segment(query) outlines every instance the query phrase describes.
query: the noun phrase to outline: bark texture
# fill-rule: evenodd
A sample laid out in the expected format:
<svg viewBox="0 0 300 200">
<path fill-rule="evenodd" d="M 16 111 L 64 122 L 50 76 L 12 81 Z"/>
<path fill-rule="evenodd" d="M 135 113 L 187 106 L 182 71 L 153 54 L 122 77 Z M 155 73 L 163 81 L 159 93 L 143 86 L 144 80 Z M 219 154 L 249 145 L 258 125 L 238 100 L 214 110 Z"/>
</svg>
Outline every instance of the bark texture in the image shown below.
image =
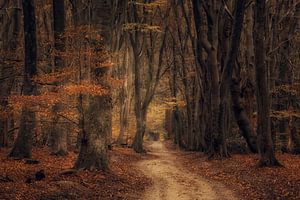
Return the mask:
<svg viewBox="0 0 300 200">
<path fill-rule="evenodd" d="M 30 95 L 36 95 L 36 85 L 32 81 L 33 76 L 37 75 L 37 49 L 36 32 L 36 28 L 35 9 L 33 0 L 22 0 L 23 13 L 25 42 L 25 55 L 24 74 L 23 91 L 23 95 L 29 96 Z M 13 148 L 10 153 L 10 157 L 27 158 L 31 157 L 32 140 L 35 130 L 35 113 L 24 105 L 22 112 L 19 132 L 17 137 Z"/>
<path fill-rule="evenodd" d="M 108 139 L 111 135 L 112 129 L 112 108 L 111 89 L 109 83 L 105 80 L 109 74 L 109 67 L 101 67 L 99 68 L 91 68 L 90 71 L 91 82 L 97 85 L 100 85 L 107 90 L 107 94 L 100 96 L 94 96 L 90 95 L 88 98 L 89 100 L 88 107 L 85 113 L 84 121 L 84 125 L 81 137 L 80 153 L 74 167 L 81 170 L 86 169 L 92 170 L 93 169 L 107 171 L 109 167 L 107 151 L 108 145 Z M 103 45 L 103 49 L 99 49 L 94 51 L 106 51 L 108 48 L 110 40 L 110 6 L 109 2 L 105 0 L 94 2 L 92 2 L 92 6 L 97 8 L 98 12 L 93 13 L 91 21 L 87 21 L 87 23 L 93 23 L 93 27 L 97 27 L 101 30 L 101 34 L 104 38 L 102 45 Z M 98 11 L 101 10 L 101 13 Z"/>
<path fill-rule="evenodd" d="M 257 111 L 257 131 L 258 143 L 259 161 L 258 166 L 276 166 L 280 165 L 275 156 L 272 138 L 271 134 L 270 121 L 270 103 L 269 90 L 268 75 L 268 71 L 266 63 L 265 33 L 266 21 L 266 0 L 256 0 L 255 11 L 254 41 L 256 78 L 256 82 L 257 86 L 256 89 Z"/>
<path fill-rule="evenodd" d="M 65 26 L 65 7 L 64 0 L 53 0 L 53 15 L 54 37 L 55 43 L 54 45 L 56 53 L 54 60 L 54 71 L 60 70 L 65 67 L 65 62 L 61 55 L 65 52 L 65 40 L 64 36 Z M 52 152 L 53 154 L 62 156 L 67 154 L 67 133 L 63 126 L 61 122 L 63 121 L 59 115 L 62 110 L 62 103 L 57 103 L 53 108 L 54 115 L 53 120 L 51 131 L 51 135 L 53 143 L 52 146 Z M 57 87 L 59 83 L 55 83 Z"/>
</svg>

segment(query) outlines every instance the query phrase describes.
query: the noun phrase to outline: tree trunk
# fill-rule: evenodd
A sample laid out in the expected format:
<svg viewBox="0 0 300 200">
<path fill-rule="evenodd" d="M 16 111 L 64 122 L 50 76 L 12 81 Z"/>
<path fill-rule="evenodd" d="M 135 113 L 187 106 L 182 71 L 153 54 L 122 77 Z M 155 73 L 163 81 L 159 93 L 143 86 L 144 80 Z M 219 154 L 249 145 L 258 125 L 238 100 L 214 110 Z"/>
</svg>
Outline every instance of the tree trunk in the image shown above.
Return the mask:
<svg viewBox="0 0 300 200">
<path fill-rule="evenodd" d="M 61 54 L 65 52 L 65 40 L 64 36 L 65 26 L 65 9 L 64 0 L 53 0 L 53 20 L 54 30 L 55 50 L 57 54 L 54 59 L 55 66 L 54 71 L 60 70 L 65 67 L 65 63 L 63 58 Z M 62 109 L 62 103 L 57 103 L 53 108 L 54 115 L 53 122 L 50 135 L 51 134 L 53 142 L 52 147 L 52 154 L 62 156 L 67 154 L 67 133 L 62 126 L 62 120 L 60 116 L 59 118 L 59 113 Z M 55 84 L 58 86 L 58 83 Z"/>
<path fill-rule="evenodd" d="M 219 125 L 219 132 L 222 133 L 223 151 L 224 156 L 228 156 L 226 145 L 226 135 L 228 135 L 230 123 L 230 105 L 231 101 L 230 96 L 230 84 L 232 80 L 232 75 L 239 49 L 240 45 L 241 37 L 243 26 L 245 10 L 245 4 L 246 4 L 245 0 L 241 0 L 236 3 L 233 33 L 231 37 L 231 42 L 230 47 L 226 56 L 222 79 L 220 89 L 221 100 L 220 104 Z M 229 30 L 228 29 L 225 33 L 232 29 Z"/>
<path fill-rule="evenodd" d="M 108 96 L 96 97 L 90 97 L 90 104 L 87 112 L 85 124 L 86 124 L 83 136 L 81 140 L 80 151 L 79 155 L 75 164 L 75 168 L 81 170 L 90 170 L 99 169 L 105 171 L 109 170 L 108 162 L 107 147 L 108 143 L 107 139 L 111 131 L 111 112 L 112 106 L 111 102 L 111 98 L 108 94 Z"/>
<path fill-rule="evenodd" d="M 219 77 L 218 58 L 217 53 L 218 45 L 213 45 L 209 56 L 208 57 L 209 66 L 211 69 L 211 97 L 212 117 L 211 115 L 212 122 L 211 129 L 212 133 L 210 150 L 211 154 L 209 157 L 213 157 L 221 153 L 223 148 L 224 143 L 222 140 L 222 133 L 219 132 L 219 114 L 220 98 Z M 216 33 L 214 39 L 214 43 L 217 43 L 218 39 Z"/>
<path fill-rule="evenodd" d="M 118 144 L 126 144 L 126 146 L 128 142 L 128 138 L 127 137 L 125 142 L 125 134 L 127 130 L 128 122 L 128 117 L 130 110 L 131 101 L 132 97 L 132 80 L 131 75 L 132 71 L 130 65 L 129 56 L 129 50 L 126 42 L 126 47 L 124 53 L 124 57 L 122 66 L 125 71 L 126 78 L 125 83 L 121 90 L 120 95 L 120 130 L 119 135 L 117 141 Z"/>
<path fill-rule="evenodd" d="M 20 29 L 21 11 L 18 9 L 10 9 L 12 8 L 19 7 L 19 1 L 6 1 L 1 5 L 3 10 L 7 8 L 7 14 L 1 16 L 3 17 L 2 21 L 1 28 L 5 33 L 0 35 L 1 46 L 1 50 L 10 54 L 8 58 L 6 56 L 1 58 L 0 69 L 0 76 L 5 78 L 0 80 L 0 112 L 6 112 L 8 103 L 7 98 L 10 94 L 15 80 L 15 74 L 16 69 L 11 62 L 6 63 L 2 61 L 13 59 L 12 56 L 17 56 L 16 52 L 18 47 L 20 37 Z M 9 115 L 0 116 L 0 147 L 8 147 L 8 131 L 10 128 L 9 122 L 13 116 L 12 114 L 7 114 Z"/>
<path fill-rule="evenodd" d="M 25 65 L 23 89 L 23 94 L 27 96 L 32 95 L 36 95 L 36 86 L 31 80 L 37 73 L 37 52 L 36 29 L 36 24 L 35 13 L 34 0 L 23 0 L 22 2 L 23 12 L 25 44 Z M 25 158 L 31 157 L 32 141 L 35 129 L 35 113 L 25 106 L 24 106 L 22 110 L 20 126 L 19 132 L 13 148 L 9 155 L 12 157 Z"/>
<path fill-rule="evenodd" d="M 291 149 L 290 149 L 293 154 L 300 154 L 300 133 L 299 135 L 300 125 L 299 120 L 295 119 L 291 119 L 290 123 L 289 124 L 289 129 L 291 144 Z"/>
<path fill-rule="evenodd" d="M 246 21 L 245 28 L 245 46 L 244 50 L 245 54 L 245 64 L 246 68 L 247 78 L 248 79 L 244 87 L 248 90 L 250 89 L 251 93 L 247 93 L 247 97 L 244 97 L 246 101 L 245 111 L 248 118 L 250 125 L 256 123 L 253 119 L 253 113 L 255 101 L 254 86 L 255 78 L 254 59 L 254 55 L 253 28 L 254 22 L 253 15 L 253 6 L 250 6 L 246 11 L 246 18 L 245 23 Z M 238 74 L 238 77 L 240 77 L 240 74 Z M 241 71 L 241 69 L 238 70 Z"/>
<path fill-rule="evenodd" d="M 223 70 L 223 77 L 221 77 L 220 94 L 219 118 L 219 122 L 218 126 L 219 128 L 220 140 L 223 142 L 220 154 L 224 157 L 229 157 L 229 154 L 227 150 L 227 144 L 226 140 L 230 130 L 231 125 L 230 106 L 231 101 L 230 97 L 229 88 L 232 72 L 233 65 L 232 60 L 235 60 L 235 54 L 239 47 L 235 45 L 239 43 L 240 38 L 236 37 L 240 35 L 240 32 L 234 32 L 232 41 L 235 41 L 234 52 L 230 47 L 230 40 L 232 28 L 232 20 L 226 12 L 223 15 L 222 25 L 221 23 L 222 28 L 221 32 L 222 36 L 220 42 L 220 51 L 221 57 L 220 59 L 221 67 Z M 237 22 L 243 21 L 243 16 L 238 16 L 241 18 L 235 18 Z M 239 1 L 239 3 L 241 2 L 243 1 Z M 230 59 L 226 58 L 229 57 Z"/>
<path fill-rule="evenodd" d="M 231 92 L 232 106 L 236 121 L 239 127 L 241 134 L 244 138 L 249 148 L 252 153 L 256 153 L 258 152 L 257 147 L 257 143 L 256 141 L 257 139 L 255 135 L 254 128 L 253 128 L 251 123 L 248 118 L 247 114 L 241 102 L 240 95 L 241 93 L 240 88 L 239 81 L 235 79 L 232 79 L 231 84 L 231 89 L 230 87 Z"/>
<path fill-rule="evenodd" d="M 8 124 L 7 119 L 0 119 L 0 148 L 8 146 L 7 145 L 7 126 Z"/>
<path fill-rule="evenodd" d="M 81 141 L 80 152 L 74 167 L 81 170 L 86 169 L 97 169 L 105 171 L 109 170 L 107 150 L 108 146 L 108 139 L 111 134 L 112 130 L 112 109 L 111 88 L 109 84 L 105 79 L 109 74 L 109 67 L 105 67 L 95 68 L 90 69 L 91 72 L 90 75 L 92 83 L 103 86 L 107 90 L 107 94 L 100 96 L 89 96 L 88 108 L 84 116 L 84 128 Z M 96 27 L 98 25 L 101 31 L 101 35 L 103 36 L 102 44 L 104 49 L 109 46 L 110 38 L 109 32 L 110 22 L 110 10 L 109 3 L 105 0 L 100 0 L 102 1 L 92 2 L 93 6 L 96 6 L 98 9 L 101 8 L 102 12 L 98 12 L 92 15 L 92 22 L 97 21 Z"/>
<path fill-rule="evenodd" d="M 141 111 L 141 115 L 136 116 L 136 132 L 132 146 L 136 153 L 141 153 L 145 152 L 144 148 L 143 147 L 143 140 L 146 129 L 146 114 L 142 112 Z"/>
<path fill-rule="evenodd" d="M 146 127 L 145 122 L 143 118 L 142 108 L 141 95 L 140 71 L 140 67 L 139 56 L 137 51 L 137 47 L 135 47 L 133 52 L 134 56 L 133 71 L 134 86 L 135 96 L 134 95 L 135 100 L 134 105 L 135 103 L 134 111 L 135 109 L 136 127 L 136 132 L 134 140 L 132 146 L 134 150 L 138 153 L 140 153 L 144 152 L 143 143 L 143 138 Z M 133 39 L 131 43 L 134 47 L 135 45 Z"/>
<path fill-rule="evenodd" d="M 256 82 L 257 86 L 256 88 L 257 110 L 257 134 L 258 140 L 259 162 L 259 166 L 276 166 L 280 165 L 275 156 L 272 139 L 270 127 L 270 102 L 269 91 L 268 76 L 268 72 L 266 64 L 265 39 L 266 15 L 266 0 L 256 0 L 255 11 L 255 16 L 254 39 L 255 54 Z"/>
<path fill-rule="evenodd" d="M 140 35 L 138 30 L 134 33 L 130 33 L 129 35 L 130 43 L 132 48 L 133 56 L 132 73 L 133 71 L 132 76 L 134 87 L 134 109 L 136 121 L 136 132 L 132 146 L 134 150 L 138 153 L 140 153 L 144 152 L 143 143 L 143 138 L 146 127 L 145 122 L 143 118 L 141 90 L 141 67 L 139 51 L 140 47 Z M 138 18 L 137 9 L 135 5 L 131 5 L 131 12 L 132 16 L 128 17 L 131 22 L 137 22 Z"/>
<path fill-rule="evenodd" d="M 127 143 L 127 140 L 125 143 L 124 138 L 127 127 L 128 121 L 127 122 L 128 114 L 128 101 L 126 96 L 125 95 L 126 91 L 124 90 L 127 90 L 123 87 L 120 92 L 120 97 L 119 95 L 120 101 L 120 114 L 119 123 L 120 127 L 119 134 L 117 140 L 117 144 L 119 144 L 119 145 Z"/>
</svg>

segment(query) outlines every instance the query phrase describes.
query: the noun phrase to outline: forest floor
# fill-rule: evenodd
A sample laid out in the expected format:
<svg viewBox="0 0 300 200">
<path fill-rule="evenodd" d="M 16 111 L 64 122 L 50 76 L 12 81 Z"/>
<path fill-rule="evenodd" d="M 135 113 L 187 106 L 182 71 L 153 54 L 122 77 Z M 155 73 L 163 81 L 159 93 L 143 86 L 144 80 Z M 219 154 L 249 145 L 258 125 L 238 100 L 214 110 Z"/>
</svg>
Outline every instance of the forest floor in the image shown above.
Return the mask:
<svg viewBox="0 0 300 200">
<path fill-rule="evenodd" d="M 197 152 L 185 152 L 177 150 L 171 142 L 168 142 L 166 146 L 170 149 L 177 152 L 176 162 L 181 163 L 181 165 L 186 167 L 190 172 L 206 179 L 224 184 L 228 188 L 235 192 L 240 198 L 238 199 L 247 200 L 259 199 L 270 200 L 300 200 L 300 156 L 298 155 L 285 154 L 277 153 L 276 156 L 280 162 L 284 165 L 284 167 L 266 168 L 260 168 L 257 166 L 258 160 L 257 155 L 248 154 L 242 155 L 243 154 L 232 155 L 231 158 L 220 160 L 208 160 L 205 154 Z"/>
<path fill-rule="evenodd" d="M 238 199 L 235 194 L 223 185 L 215 181 L 209 180 L 189 171 L 189 166 L 183 166 L 178 158 L 179 153 L 171 149 L 165 147 L 165 143 L 159 141 L 148 143 L 146 146 L 148 153 L 143 161 L 139 162 L 138 166 L 147 176 L 153 180 L 153 185 L 149 187 L 144 195 L 143 200 L 221 200 L 233 200 Z"/>
<path fill-rule="evenodd" d="M 48 149 L 42 149 L 34 148 L 33 153 L 33 159 L 39 160 L 39 164 L 31 165 L 25 164 L 25 160 L 15 160 L 7 157 L 8 153 L 8 149 L 0 149 L 0 200 L 12 200 L 16 199 L 25 200 L 49 200 L 86 199 L 90 200 L 97 199 L 105 200 L 132 199 L 139 199 L 144 192 L 146 187 L 151 186 L 151 181 L 138 170 L 135 163 L 141 160 L 141 156 L 135 153 L 130 148 L 121 148 L 115 147 L 109 152 L 110 156 L 110 163 L 111 171 L 108 173 L 103 173 L 99 171 L 87 172 L 77 172 L 73 174 L 63 174 L 64 170 L 69 169 L 73 166 L 76 159 L 76 154 L 71 152 L 67 156 L 63 157 L 50 156 Z M 24 183 L 28 178 L 34 176 L 36 172 L 43 169 L 45 172 L 46 178 L 40 181 L 34 181 L 31 183 Z"/>
<path fill-rule="evenodd" d="M 146 142 L 147 154 L 141 155 L 134 153 L 132 149 L 115 147 L 109 152 L 111 171 L 107 173 L 97 171 L 89 172 L 76 172 L 72 174 L 64 174 L 65 170 L 72 167 L 76 159 L 76 154 L 71 152 L 65 157 L 50 156 L 47 149 L 34 148 L 32 157 L 40 162 L 34 165 L 25 164 L 25 160 L 15 160 L 7 157 L 9 149 L 0 149 L 0 200 L 26 199 L 35 200 L 91 199 L 112 200 L 124 199 L 133 200 L 166 200 L 170 199 L 174 200 L 189 199 L 195 200 L 199 199 L 240 199 L 244 200 L 261 199 L 277 199 L 292 200 L 300 199 L 300 156 L 285 154 L 277 154 L 277 157 L 285 167 L 277 168 L 257 168 L 257 155 L 234 155 L 230 158 L 221 160 L 208 160 L 205 154 L 197 152 L 186 152 L 176 149 L 171 142 Z M 40 181 L 34 181 L 30 183 L 24 183 L 29 177 L 33 177 L 35 173 L 41 169 L 45 170 L 46 178 Z"/>
</svg>

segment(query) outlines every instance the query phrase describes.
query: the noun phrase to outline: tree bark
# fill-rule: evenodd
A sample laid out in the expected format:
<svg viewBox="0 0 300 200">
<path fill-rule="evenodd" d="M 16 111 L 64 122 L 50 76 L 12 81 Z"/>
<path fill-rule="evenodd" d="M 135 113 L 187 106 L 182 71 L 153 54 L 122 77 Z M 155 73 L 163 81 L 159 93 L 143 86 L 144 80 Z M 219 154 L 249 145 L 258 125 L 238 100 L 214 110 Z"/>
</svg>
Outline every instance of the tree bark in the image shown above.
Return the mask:
<svg viewBox="0 0 300 200">
<path fill-rule="evenodd" d="M 248 118 L 247 114 L 241 102 L 240 95 L 241 93 L 240 88 L 239 81 L 235 79 L 232 79 L 230 88 L 231 92 L 232 106 L 236 121 L 239 127 L 241 134 L 244 138 L 249 148 L 252 153 L 256 153 L 258 152 L 257 147 L 257 143 L 256 141 L 257 139 L 255 135 L 254 129 L 251 124 L 251 123 Z"/>
<path fill-rule="evenodd" d="M 130 66 L 129 49 L 126 42 L 126 46 L 124 52 L 124 57 L 122 66 L 125 72 L 126 79 L 125 77 L 125 83 L 121 90 L 120 95 L 120 130 L 119 135 L 117 141 L 118 144 L 126 144 L 127 146 L 128 140 L 128 134 L 127 132 L 127 137 L 125 141 L 125 135 L 127 130 L 128 122 L 128 116 L 130 111 L 130 107 L 132 98 L 132 77 L 130 73 L 132 73 L 131 67 Z"/>
<path fill-rule="evenodd" d="M 143 140 L 146 129 L 146 113 L 139 112 L 141 113 L 136 116 L 136 132 L 132 146 L 136 153 L 141 153 L 145 152 L 144 148 L 143 147 Z"/>
<path fill-rule="evenodd" d="M 109 67 L 105 67 L 95 68 L 91 68 L 90 71 L 91 82 L 97 85 L 101 85 L 103 87 L 107 90 L 107 94 L 100 96 L 94 96 L 90 95 L 87 110 L 84 116 L 84 128 L 81 140 L 80 152 L 74 167 L 79 170 L 90 169 L 96 169 L 106 171 L 109 169 L 108 156 L 107 152 L 108 144 L 108 139 L 111 134 L 112 130 L 112 108 L 111 87 L 109 83 L 105 80 L 109 73 Z M 92 15 L 92 20 L 87 22 L 89 23 L 97 21 L 94 27 L 97 27 L 101 29 L 101 34 L 103 37 L 102 46 L 103 44 L 103 49 L 99 50 L 105 52 L 109 45 L 110 39 L 110 11 L 109 2 L 105 0 L 100 0 L 102 1 L 93 2 L 97 8 L 101 8 L 102 12 L 97 15 Z M 96 21 L 94 17 L 97 19 Z"/>
<path fill-rule="evenodd" d="M 81 170 L 90 170 L 99 169 L 105 171 L 109 170 L 108 162 L 107 147 L 108 143 L 107 139 L 111 131 L 111 112 L 112 106 L 111 102 L 111 98 L 108 94 L 108 96 L 94 97 L 90 97 L 89 106 L 87 112 L 85 124 L 86 124 L 83 136 L 81 140 L 80 152 L 75 164 L 75 168 Z"/>
<path fill-rule="evenodd" d="M 135 105 L 134 110 L 135 108 L 136 126 L 136 132 L 132 146 L 135 151 L 139 153 L 140 153 L 144 152 L 143 143 L 143 137 L 146 129 L 145 118 L 147 116 L 143 116 L 142 106 L 141 97 L 141 93 L 140 72 L 140 68 L 138 52 L 134 50 L 134 60 L 133 69 L 134 81 L 135 101 Z M 135 45 L 133 41 L 131 45 Z"/>
<path fill-rule="evenodd" d="M 266 64 L 265 39 L 266 15 L 266 0 L 256 0 L 255 11 L 255 17 L 254 38 L 255 56 L 256 82 L 257 86 L 256 89 L 257 111 L 257 131 L 258 143 L 259 161 L 258 166 L 276 166 L 280 165 L 275 156 L 272 139 L 270 127 L 270 102 L 269 91 L 268 76 L 268 72 Z"/>
<path fill-rule="evenodd" d="M 54 34 L 54 38 L 55 42 L 54 47 L 55 47 L 56 55 L 54 59 L 54 65 L 55 63 L 54 71 L 60 70 L 65 67 L 65 63 L 63 58 L 61 54 L 65 53 L 65 40 L 64 36 L 65 26 L 65 7 L 64 0 L 53 0 L 53 16 Z M 62 109 L 62 103 L 56 103 L 53 108 L 54 117 L 53 118 L 53 122 L 51 130 L 51 135 L 53 143 L 52 146 L 52 154 L 62 156 L 67 154 L 67 134 L 66 130 L 62 126 L 62 120 L 60 116 L 59 118 L 59 113 Z M 54 84 L 58 87 L 58 82 Z"/>
<path fill-rule="evenodd" d="M 27 96 L 32 95 L 36 95 L 36 85 L 31 80 L 37 73 L 37 51 L 36 28 L 35 9 L 34 4 L 34 0 L 23 0 L 22 2 L 23 12 L 25 44 L 25 58 L 24 73 L 23 94 Z M 25 106 L 24 106 L 22 110 L 20 126 L 19 132 L 13 148 L 10 153 L 10 157 L 27 158 L 31 156 L 32 141 L 35 129 L 35 113 L 31 110 Z"/>
<path fill-rule="evenodd" d="M 243 26 L 245 10 L 245 4 L 246 4 L 245 0 L 239 0 L 236 4 L 234 20 L 233 33 L 231 37 L 231 42 L 230 47 L 226 56 L 225 65 L 223 71 L 220 89 L 220 94 L 221 98 L 219 114 L 219 132 L 222 133 L 222 137 L 223 147 L 222 152 L 224 156 L 228 156 L 226 145 L 226 135 L 228 135 L 228 128 L 230 121 L 229 122 L 230 105 L 231 101 L 230 96 L 230 86 L 232 78 L 233 71 L 238 53 L 240 45 L 241 37 Z"/>
<path fill-rule="evenodd" d="M 6 112 L 8 103 L 7 98 L 10 94 L 15 80 L 15 76 L 16 67 L 12 66 L 15 64 L 7 64 L 2 61 L 13 59 L 12 56 L 17 56 L 16 53 L 20 37 L 19 37 L 21 32 L 20 29 L 21 11 L 18 9 L 19 5 L 19 1 L 8 1 L 8 0 L 1 3 L 1 9 L 7 9 L 7 15 L 1 16 L 3 17 L 2 21 L 0 37 L 1 45 L 1 50 L 10 54 L 9 58 L 2 57 L 0 61 L 0 76 L 5 78 L 0 80 L 0 111 Z M 0 116 L 0 147 L 7 147 L 10 140 L 8 139 L 9 135 L 8 131 L 11 127 L 9 122 L 11 121 L 13 116 L 12 113 L 4 116 Z M 3 29 L 3 34 L 1 33 Z"/>
<path fill-rule="evenodd" d="M 297 119 L 291 119 L 289 123 L 289 131 L 291 142 L 291 149 L 290 149 L 293 154 L 300 154 L 300 136 L 299 132 L 300 128 L 299 123 L 299 119 L 295 118 Z"/>
</svg>

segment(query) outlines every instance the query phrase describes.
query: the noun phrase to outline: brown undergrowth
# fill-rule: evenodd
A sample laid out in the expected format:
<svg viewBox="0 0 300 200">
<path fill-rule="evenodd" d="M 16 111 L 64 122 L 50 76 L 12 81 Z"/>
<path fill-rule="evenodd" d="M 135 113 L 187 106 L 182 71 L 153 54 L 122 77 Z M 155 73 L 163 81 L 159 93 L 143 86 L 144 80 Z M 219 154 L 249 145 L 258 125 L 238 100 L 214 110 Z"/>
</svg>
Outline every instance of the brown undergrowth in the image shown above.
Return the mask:
<svg viewBox="0 0 300 200">
<path fill-rule="evenodd" d="M 257 155 L 234 155 L 230 158 L 221 160 L 208 160 L 206 154 L 195 152 L 186 152 L 178 151 L 178 159 L 180 159 L 183 166 L 191 170 L 192 172 L 208 179 L 222 183 L 232 190 L 237 192 L 242 199 L 248 200 L 259 199 L 274 200 L 278 199 L 287 200 L 300 200 L 300 155 L 282 154 L 278 153 L 277 156 L 278 159 L 285 167 L 265 168 L 261 168 L 257 167 L 258 160 Z M 174 148 L 172 144 L 168 144 L 168 148 Z"/>
<path fill-rule="evenodd" d="M 87 171 L 77 172 L 73 174 L 65 175 L 60 174 L 65 170 L 72 167 L 76 158 L 76 154 L 71 152 L 67 156 L 63 157 L 50 156 L 48 149 L 40 149 L 34 148 L 32 157 L 40 162 L 35 165 L 26 165 L 24 160 L 14 160 L 7 157 L 8 153 L 8 149 L 0 149 L 0 199 L 41 199 L 45 200 L 56 199 L 99 199 L 103 200 L 110 199 L 138 199 L 144 191 L 147 186 L 152 182 L 134 167 L 136 162 L 140 160 L 141 156 L 134 153 L 131 149 L 114 147 L 112 151 L 109 152 L 111 160 L 110 165 L 112 170 L 108 173 L 104 173 L 100 171 L 91 172 Z M 40 181 L 34 181 L 29 184 L 24 182 L 30 177 L 40 170 L 44 170 L 46 178 Z"/>
</svg>

